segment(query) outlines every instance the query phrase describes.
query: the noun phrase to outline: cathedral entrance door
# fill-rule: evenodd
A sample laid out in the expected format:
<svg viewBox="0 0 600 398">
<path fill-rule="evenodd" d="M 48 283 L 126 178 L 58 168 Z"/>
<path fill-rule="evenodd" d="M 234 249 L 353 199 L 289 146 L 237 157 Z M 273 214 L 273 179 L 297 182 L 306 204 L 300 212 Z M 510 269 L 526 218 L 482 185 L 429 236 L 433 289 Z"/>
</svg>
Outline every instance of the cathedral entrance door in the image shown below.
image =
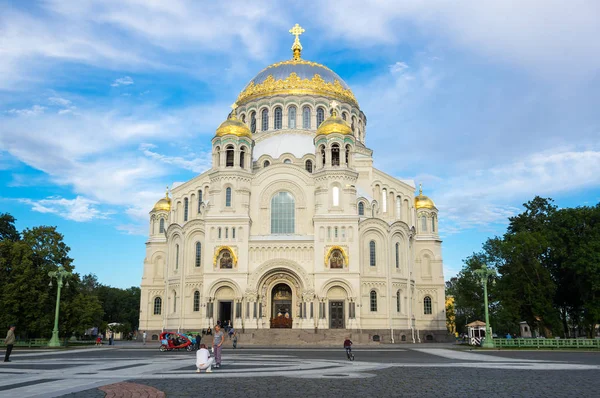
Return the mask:
<svg viewBox="0 0 600 398">
<path fill-rule="evenodd" d="M 332 329 L 344 329 L 344 301 L 330 301 L 329 304 L 330 323 L 329 327 Z"/>
<path fill-rule="evenodd" d="M 233 322 L 232 312 L 233 306 L 233 302 L 231 301 L 219 301 L 218 314 L 218 320 L 220 320 L 222 326 L 226 326 L 228 321 L 232 321 Z"/>
<path fill-rule="evenodd" d="M 284 283 L 279 283 L 273 287 L 272 291 L 271 304 L 272 311 L 271 318 L 271 328 L 292 328 L 292 292 L 290 287 Z"/>
</svg>

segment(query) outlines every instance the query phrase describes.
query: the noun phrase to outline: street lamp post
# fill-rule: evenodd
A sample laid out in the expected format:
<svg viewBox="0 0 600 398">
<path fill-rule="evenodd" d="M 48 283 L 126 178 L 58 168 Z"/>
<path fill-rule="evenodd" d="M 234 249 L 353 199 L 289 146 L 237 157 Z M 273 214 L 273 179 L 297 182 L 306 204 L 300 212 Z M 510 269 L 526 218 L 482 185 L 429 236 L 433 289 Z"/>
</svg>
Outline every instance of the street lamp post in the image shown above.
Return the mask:
<svg viewBox="0 0 600 398">
<path fill-rule="evenodd" d="M 484 306 L 485 312 L 486 334 L 484 341 L 483 339 L 482 348 L 495 348 L 491 331 L 489 319 L 488 297 L 487 290 L 487 285 L 489 277 L 494 276 L 496 273 L 494 269 L 486 268 L 488 267 L 484 264 L 481 268 L 474 271 L 475 275 L 479 278 L 483 286 L 484 292 Z"/>
<path fill-rule="evenodd" d="M 56 277 L 57 283 L 57 294 L 55 316 L 54 327 L 51 338 L 47 346 L 54 347 L 60 347 L 58 323 L 60 304 L 60 297 L 61 289 L 63 284 L 63 280 L 72 275 L 71 272 L 66 271 L 63 266 L 59 266 L 57 271 L 52 271 L 48 273 L 51 279 L 49 286 L 52 286 L 52 279 Z M 66 281 L 66 287 L 68 287 L 68 281 Z"/>
</svg>

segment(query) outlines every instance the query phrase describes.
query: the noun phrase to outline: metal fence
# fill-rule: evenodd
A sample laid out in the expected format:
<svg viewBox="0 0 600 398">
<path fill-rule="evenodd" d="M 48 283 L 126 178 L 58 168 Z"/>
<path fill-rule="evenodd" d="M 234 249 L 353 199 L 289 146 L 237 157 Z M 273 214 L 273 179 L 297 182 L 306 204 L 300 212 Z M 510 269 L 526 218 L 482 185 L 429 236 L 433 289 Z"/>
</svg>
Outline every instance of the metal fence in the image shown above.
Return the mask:
<svg viewBox="0 0 600 398">
<path fill-rule="evenodd" d="M 600 349 L 600 339 L 555 339 L 533 338 L 521 338 L 509 339 L 495 338 L 494 343 L 497 348 L 515 348 L 519 347 L 526 348 L 583 348 Z"/>
</svg>

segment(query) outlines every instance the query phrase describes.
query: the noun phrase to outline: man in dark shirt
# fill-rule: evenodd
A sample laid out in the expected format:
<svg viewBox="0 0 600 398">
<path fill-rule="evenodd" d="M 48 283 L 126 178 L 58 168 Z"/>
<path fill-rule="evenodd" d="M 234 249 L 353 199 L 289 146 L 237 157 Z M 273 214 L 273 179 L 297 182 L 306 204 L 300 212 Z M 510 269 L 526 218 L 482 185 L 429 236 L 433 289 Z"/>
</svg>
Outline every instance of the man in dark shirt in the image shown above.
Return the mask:
<svg viewBox="0 0 600 398">
<path fill-rule="evenodd" d="M 344 343 L 344 349 L 345 349 L 347 354 L 349 354 L 351 351 L 351 347 L 353 343 L 352 342 L 349 338 L 350 337 L 346 337 Z"/>
</svg>

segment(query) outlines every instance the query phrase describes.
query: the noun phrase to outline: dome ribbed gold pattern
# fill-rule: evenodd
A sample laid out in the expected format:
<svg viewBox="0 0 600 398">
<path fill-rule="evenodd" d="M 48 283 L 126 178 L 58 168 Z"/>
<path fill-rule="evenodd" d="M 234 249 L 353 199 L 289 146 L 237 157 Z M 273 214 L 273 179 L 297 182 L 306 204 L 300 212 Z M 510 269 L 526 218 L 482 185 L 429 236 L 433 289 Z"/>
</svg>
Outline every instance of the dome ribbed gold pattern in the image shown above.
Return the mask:
<svg viewBox="0 0 600 398">
<path fill-rule="evenodd" d="M 417 210 L 422 208 L 429 209 L 434 209 L 436 208 L 434 202 L 428 197 L 422 194 L 422 186 L 420 185 L 419 195 L 415 197 L 415 207 Z"/>
<path fill-rule="evenodd" d="M 233 111 L 230 115 L 228 119 L 221 124 L 216 131 L 216 136 L 221 137 L 229 134 L 234 135 L 240 137 L 247 137 L 252 138 L 251 132 L 244 122 L 236 118 L 235 111 Z"/>
<path fill-rule="evenodd" d="M 321 124 L 318 128 L 316 135 L 326 135 L 335 133 L 347 135 L 352 135 L 352 130 L 350 126 L 341 118 L 337 115 L 337 111 L 334 110 L 332 115 L 324 121 Z"/>
<path fill-rule="evenodd" d="M 168 195 L 168 187 L 164 198 L 162 198 L 158 201 L 157 201 L 152 210 L 153 211 L 170 211 L 171 207 L 171 200 Z"/>
</svg>

